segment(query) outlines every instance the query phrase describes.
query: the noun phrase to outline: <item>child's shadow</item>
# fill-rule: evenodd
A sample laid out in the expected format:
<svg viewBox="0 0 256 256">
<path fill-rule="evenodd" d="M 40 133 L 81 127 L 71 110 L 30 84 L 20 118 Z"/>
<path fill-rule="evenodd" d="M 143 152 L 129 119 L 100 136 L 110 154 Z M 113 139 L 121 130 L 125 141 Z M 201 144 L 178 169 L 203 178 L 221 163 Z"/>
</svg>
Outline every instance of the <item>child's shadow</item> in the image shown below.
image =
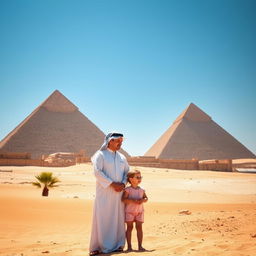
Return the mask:
<svg viewBox="0 0 256 256">
<path fill-rule="evenodd" d="M 142 251 L 140 250 L 136 250 L 128 251 L 124 251 L 124 253 L 134 252 L 137 253 L 142 253 L 146 252 L 144 253 L 151 252 L 155 251 L 155 249 L 149 250 L 146 249 Z"/>
</svg>

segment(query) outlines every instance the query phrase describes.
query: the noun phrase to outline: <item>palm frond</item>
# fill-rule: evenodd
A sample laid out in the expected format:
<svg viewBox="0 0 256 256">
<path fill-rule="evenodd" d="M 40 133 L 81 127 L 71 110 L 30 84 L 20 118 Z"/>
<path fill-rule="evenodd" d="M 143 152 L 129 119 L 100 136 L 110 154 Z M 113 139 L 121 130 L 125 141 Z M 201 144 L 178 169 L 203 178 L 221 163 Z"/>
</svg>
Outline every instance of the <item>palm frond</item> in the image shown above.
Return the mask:
<svg viewBox="0 0 256 256">
<path fill-rule="evenodd" d="M 52 178 L 52 173 L 50 172 L 42 172 L 42 173 L 34 177 L 36 177 L 36 178 L 40 183 L 47 184 L 50 182 L 51 182 Z"/>
<path fill-rule="evenodd" d="M 60 185 L 50 185 L 52 186 L 47 186 L 50 188 L 58 187 Z"/>
<path fill-rule="evenodd" d="M 38 175 L 34 177 L 39 181 L 34 183 L 38 183 L 43 184 L 47 187 L 52 187 L 57 185 L 53 185 L 56 183 L 61 181 L 56 177 L 53 177 L 52 172 L 43 172 Z M 34 185 L 37 186 L 39 185 Z"/>
<path fill-rule="evenodd" d="M 50 183 L 49 182 L 48 187 L 56 187 L 59 185 L 54 185 L 58 182 L 60 182 L 60 180 L 56 177 L 52 177 L 52 179 Z"/>
<path fill-rule="evenodd" d="M 32 185 L 36 186 L 40 188 L 41 188 L 41 184 L 38 182 L 32 182 Z"/>
</svg>

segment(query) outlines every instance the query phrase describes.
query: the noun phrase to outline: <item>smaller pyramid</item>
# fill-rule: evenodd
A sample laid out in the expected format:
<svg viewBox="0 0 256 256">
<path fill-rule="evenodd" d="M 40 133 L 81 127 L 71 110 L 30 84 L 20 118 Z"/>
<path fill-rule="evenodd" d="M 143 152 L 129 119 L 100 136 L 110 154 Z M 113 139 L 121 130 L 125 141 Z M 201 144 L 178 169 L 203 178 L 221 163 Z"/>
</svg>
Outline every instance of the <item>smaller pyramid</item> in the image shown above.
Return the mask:
<svg viewBox="0 0 256 256">
<path fill-rule="evenodd" d="M 157 158 L 168 159 L 197 159 L 201 160 L 216 159 L 226 159 L 249 158 L 255 158 L 255 155 L 225 130 L 212 120 L 213 119 L 193 103 L 192 102 L 177 118 L 169 128 L 146 153 L 145 156 L 153 156 Z"/>
<path fill-rule="evenodd" d="M 57 90 L 56 90 L 23 121 L 0 142 L 0 151 L 5 152 L 26 152 L 31 153 L 32 158 L 39 158 L 43 155 L 47 155 L 58 152 L 79 152 L 80 150 L 84 150 L 87 157 L 91 157 L 100 147 L 104 140 L 105 134 L 84 115 L 80 112 L 78 108 L 61 93 Z M 127 156 L 130 156 L 123 150 L 120 151 Z"/>
</svg>

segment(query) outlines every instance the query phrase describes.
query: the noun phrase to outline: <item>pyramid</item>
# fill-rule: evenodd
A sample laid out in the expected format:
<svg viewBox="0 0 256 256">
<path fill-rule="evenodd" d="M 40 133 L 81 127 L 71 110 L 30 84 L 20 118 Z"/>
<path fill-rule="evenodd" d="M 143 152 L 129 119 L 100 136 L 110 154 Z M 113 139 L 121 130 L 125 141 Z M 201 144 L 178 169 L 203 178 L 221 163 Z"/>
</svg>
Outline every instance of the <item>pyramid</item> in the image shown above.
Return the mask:
<svg viewBox="0 0 256 256">
<path fill-rule="evenodd" d="M 145 156 L 155 156 L 156 158 L 167 159 L 193 159 L 193 158 L 201 160 L 216 159 L 226 159 L 249 158 L 255 158 L 256 156 L 243 145 L 216 123 L 212 120 L 213 119 L 194 104 L 192 102 L 177 118 L 169 128 L 146 153 Z"/>
<path fill-rule="evenodd" d="M 23 121 L 0 142 L 0 151 L 5 152 L 26 152 L 31 153 L 32 158 L 39 158 L 43 155 L 46 155 L 57 152 L 79 152 L 81 149 L 85 151 L 86 156 L 91 157 L 99 148 L 102 144 L 105 136 L 105 134 L 85 116 L 80 112 L 76 106 L 57 90 L 56 90 Z M 130 156 L 125 151 L 121 150 L 126 156 Z"/>
</svg>

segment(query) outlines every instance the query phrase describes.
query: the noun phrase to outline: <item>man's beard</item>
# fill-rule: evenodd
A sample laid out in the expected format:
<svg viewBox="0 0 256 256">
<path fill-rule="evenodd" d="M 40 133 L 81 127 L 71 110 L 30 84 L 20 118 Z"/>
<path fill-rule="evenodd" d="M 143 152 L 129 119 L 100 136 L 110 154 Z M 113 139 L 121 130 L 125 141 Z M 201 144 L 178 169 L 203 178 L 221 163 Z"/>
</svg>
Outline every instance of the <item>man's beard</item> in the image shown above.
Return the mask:
<svg viewBox="0 0 256 256">
<path fill-rule="evenodd" d="M 121 147 L 121 144 L 118 144 L 116 148 L 118 151 Z"/>
</svg>

